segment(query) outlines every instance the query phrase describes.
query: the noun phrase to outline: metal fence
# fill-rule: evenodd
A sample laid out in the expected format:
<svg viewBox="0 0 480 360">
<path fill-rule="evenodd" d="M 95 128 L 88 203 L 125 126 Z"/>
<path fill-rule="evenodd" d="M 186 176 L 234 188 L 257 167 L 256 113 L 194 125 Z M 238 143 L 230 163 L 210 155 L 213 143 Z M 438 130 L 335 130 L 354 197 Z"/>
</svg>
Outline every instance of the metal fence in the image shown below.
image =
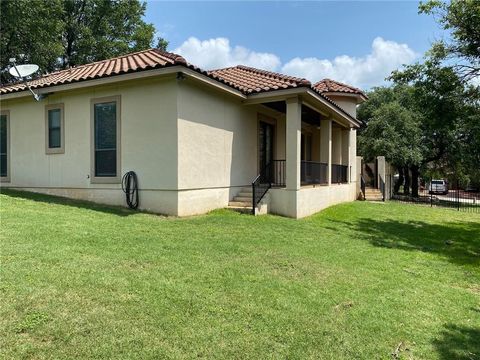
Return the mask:
<svg viewBox="0 0 480 360">
<path fill-rule="evenodd" d="M 331 182 L 334 183 L 347 183 L 348 181 L 348 177 L 347 179 L 348 173 L 348 166 L 335 164 L 332 164 L 331 169 L 332 172 L 331 177 Z"/>
<path fill-rule="evenodd" d="M 407 190 L 402 185 L 395 191 L 395 180 L 392 175 L 389 182 L 391 183 L 390 190 L 390 199 L 392 200 L 423 205 L 431 207 L 443 207 L 466 212 L 480 213 L 480 193 L 479 189 L 466 187 L 462 187 L 457 180 L 450 182 L 443 180 L 436 180 L 430 178 L 420 182 L 418 186 L 418 194 L 413 194 L 411 188 Z"/>
<path fill-rule="evenodd" d="M 301 181 L 302 185 L 317 184 L 328 184 L 327 174 L 328 170 L 328 164 L 324 163 L 309 161 L 301 161 L 301 168 L 300 166 L 301 174 Z"/>
</svg>

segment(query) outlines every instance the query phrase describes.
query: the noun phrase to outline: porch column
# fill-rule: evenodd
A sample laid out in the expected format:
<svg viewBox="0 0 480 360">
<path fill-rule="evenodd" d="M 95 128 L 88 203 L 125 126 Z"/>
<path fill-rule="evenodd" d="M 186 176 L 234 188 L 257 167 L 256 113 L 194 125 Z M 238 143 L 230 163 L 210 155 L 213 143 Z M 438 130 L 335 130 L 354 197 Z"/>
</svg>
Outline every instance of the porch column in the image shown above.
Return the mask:
<svg viewBox="0 0 480 360">
<path fill-rule="evenodd" d="M 300 162 L 301 132 L 301 103 L 298 97 L 286 99 L 286 190 L 300 190 Z"/>
<path fill-rule="evenodd" d="M 331 185 L 331 176 L 332 170 L 331 172 L 332 156 L 332 119 L 320 120 L 320 138 L 321 136 L 320 143 L 320 161 L 323 163 L 327 163 L 327 179 L 328 185 Z"/>
<path fill-rule="evenodd" d="M 333 128 L 332 129 L 332 160 L 333 164 L 342 165 L 342 154 L 343 156 L 342 149 L 342 129 L 337 127 Z"/>
<path fill-rule="evenodd" d="M 342 165 L 348 166 L 347 171 L 347 182 L 351 183 L 350 165 L 351 167 L 350 152 L 350 135 L 351 129 L 350 128 L 346 129 L 342 129 Z"/>
</svg>

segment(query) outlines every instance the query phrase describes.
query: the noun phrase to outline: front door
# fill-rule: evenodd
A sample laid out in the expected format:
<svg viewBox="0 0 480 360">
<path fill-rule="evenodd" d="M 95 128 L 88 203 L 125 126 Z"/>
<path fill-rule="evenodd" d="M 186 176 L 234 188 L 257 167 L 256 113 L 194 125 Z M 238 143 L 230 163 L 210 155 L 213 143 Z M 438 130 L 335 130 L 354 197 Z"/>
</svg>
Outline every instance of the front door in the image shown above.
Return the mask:
<svg viewBox="0 0 480 360">
<path fill-rule="evenodd" d="M 272 124 L 261 121 L 259 123 L 259 162 L 260 172 L 266 171 L 266 177 L 270 177 L 270 169 L 272 168 L 274 157 L 273 159 L 274 149 L 274 127 Z"/>
</svg>

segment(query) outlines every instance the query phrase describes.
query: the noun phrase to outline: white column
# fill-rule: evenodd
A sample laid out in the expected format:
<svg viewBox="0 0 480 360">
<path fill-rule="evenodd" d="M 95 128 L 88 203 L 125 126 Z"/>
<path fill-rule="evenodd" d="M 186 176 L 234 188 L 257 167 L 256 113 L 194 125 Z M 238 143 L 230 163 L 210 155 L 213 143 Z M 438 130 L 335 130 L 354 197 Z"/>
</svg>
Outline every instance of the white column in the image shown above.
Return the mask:
<svg viewBox="0 0 480 360">
<path fill-rule="evenodd" d="M 301 132 L 301 102 L 296 96 L 295 98 L 286 99 L 286 190 L 300 190 L 300 162 Z"/>
<path fill-rule="evenodd" d="M 351 167 L 350 150 L 350 135 L 351 129 L 349 128 L 347 129 L 342 129 L 342 165 L 346 165 L 348 167 L 347 170 L 347 181 L 351 183 L 350 165 Z"/>
<path fill-rule="evenodd" d="M 342 165 L 342 129 L 335 127 L 336 128 L 332 128 L 332 160 L 333 164 Z"/>
<path fill-rule="evenodd" d="M 350 166 L 352 167 L 351 174 L 351 182 L 359 182 L 361 178 L 357 175 L 361 171 L 361 167 L 362 166 L 358 166 L 356 148 L 356 129 L 352 128 L 351 127 L 350 134 Z M 361 165 L 361 161 L 360 164 Z"/>
<path fill-rule="evenodd" d="M 321 128 L 320 133 L 321 137 L 320 144 L 320 149 L 321 147 L 320 153 L 321 157 L 320 158 L 322 163 L 328 163 L 327 172 L 327 177 L 328 185 L 332 184 L 331 183 L 331 175 L 332 153 L 332 119 L 327 119 L 325 120 L 321 120 L 320 124 Z"/>
</svg>

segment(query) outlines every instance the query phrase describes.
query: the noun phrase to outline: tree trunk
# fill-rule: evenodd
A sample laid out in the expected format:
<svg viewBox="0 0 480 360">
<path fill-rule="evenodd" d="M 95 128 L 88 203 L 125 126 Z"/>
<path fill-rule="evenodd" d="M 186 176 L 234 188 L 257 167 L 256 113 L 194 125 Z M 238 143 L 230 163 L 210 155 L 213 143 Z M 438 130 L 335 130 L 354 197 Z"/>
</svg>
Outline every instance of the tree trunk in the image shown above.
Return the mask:
<svg viewBox="0 0 480 360">
<path fill-rule="evenodd" d="M 419 187 L 418 189 L 419 171 L 419 167 L 415 165 L 414 165 L 412 166 L 411 167 L 411 171 L 412 177 L 411 182 L 412 196 L 415 197 L 419 197 L 419 192 L 418 194 Z"/>
<path fill-rule="evenodd" d="M 405 166 L 404 169 L 405 184 L 404 185 L 404 195 L 410 195 L 410 175 L 408 166 Z"/>
<path fill-rule="evenodd" d="M 403 169 L 402 167 L 398 167 L 399 178 L 398 179 L 394 186 L 394 194 L 398 194 L 399 192 L 400 186 L 403 184 L 404 180 L 404 176 Z"/>
</svg>

